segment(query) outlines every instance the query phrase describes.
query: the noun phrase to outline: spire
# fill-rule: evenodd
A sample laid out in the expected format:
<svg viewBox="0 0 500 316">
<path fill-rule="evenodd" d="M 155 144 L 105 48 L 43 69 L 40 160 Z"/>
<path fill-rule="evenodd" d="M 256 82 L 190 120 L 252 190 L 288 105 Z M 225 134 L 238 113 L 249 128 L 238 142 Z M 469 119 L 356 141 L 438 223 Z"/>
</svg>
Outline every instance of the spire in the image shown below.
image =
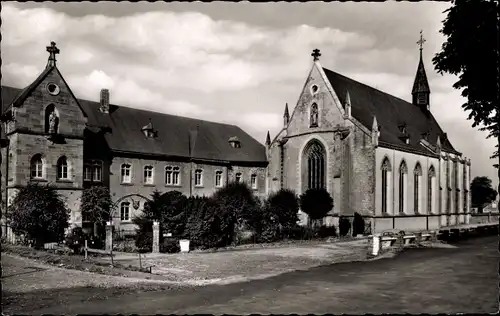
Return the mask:
<svg viewBox="0 0 500 316">
<path fill-rule="evenodd" d="M 378 147 L 378 142 L 380 134 L 379 130 L 380 128 L 377 122 L 376 116 L 374 116 L 373 120 L 372 129 L 371 133 L 372 141 L 373 146 Z"/>
<path fill-rule="evenodd" d="M 289 116 L 288 104 L 287 102 L 285 106 L 284 117 L 283 115 L 284 121 L 284 126 L 286 127 L 288 125 L 290 117 Z"/>
<path fill-rule="evenodd" d="M 346 93 L 345 102 L 345 113 L 347 117 L 350 117 L 351 115 L 351 103 L 349 91 L 347 89 Z"/>
<path fill-rule="evenodd" d="M 266 140 L 265 144 L 268 145 L 270 145 L 271 141 L 270 139 L 270 135 L 269 130 L 267 133 Z"/>
<path fill-rule="evenodd" d="M 56 47 L 56 43 L 52 41 L 51 44 L 51 46 L 47 46 L 46 49 L 48 53 L 49 51 L 49 57 L 48 62 L 46 68 L 52 67 L 56 66 L 56 59 L 55 55 L 58 54 L 59 54 L 60 50 Z"/>
<path fill-rule="evenodd" d="M 429 100 L 430 90 L 426 74 L 422 55 L 423 45 L 426 41 L 423 37 L 422 31 L 420 31 L 420 39 L 416 42 L 419 46 L 420 54 L 420 58 L 413 86 L 412 93 L 413 104 L 421 106 L 424 109 L 429 110 Z"/>
<path fill-rule="evenodd" d="M 374 117 L 372 127 L 372 131 L 377 131 L 378 133 L 378 123 L 375 115 Z"/>
</svg>

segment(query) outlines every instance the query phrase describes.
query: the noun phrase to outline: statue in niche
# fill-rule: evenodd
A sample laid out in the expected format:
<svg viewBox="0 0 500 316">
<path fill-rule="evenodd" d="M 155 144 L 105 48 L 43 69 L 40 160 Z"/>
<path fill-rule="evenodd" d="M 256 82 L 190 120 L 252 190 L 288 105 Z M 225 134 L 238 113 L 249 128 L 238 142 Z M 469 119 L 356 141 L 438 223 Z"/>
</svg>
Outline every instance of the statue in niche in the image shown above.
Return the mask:
<svg viewBox="0 0 500 316">
<path fill-rule="evenodd" d="M 318 125 L 318 108 L 316 103 L 312 103 L 314 104 L 311 107 L 310 119 L 310 123 L 311 127 L 317 127 Z"/>
<path fill-rule="evenodd" d="M 59 120 L 55 111 L 55 109 L 53 109 L 50 114 L 49 117 L 49 131 L 47 131 L 51 134 L 53 134 L 57 133 L 58 123 Z"/>
</svg>

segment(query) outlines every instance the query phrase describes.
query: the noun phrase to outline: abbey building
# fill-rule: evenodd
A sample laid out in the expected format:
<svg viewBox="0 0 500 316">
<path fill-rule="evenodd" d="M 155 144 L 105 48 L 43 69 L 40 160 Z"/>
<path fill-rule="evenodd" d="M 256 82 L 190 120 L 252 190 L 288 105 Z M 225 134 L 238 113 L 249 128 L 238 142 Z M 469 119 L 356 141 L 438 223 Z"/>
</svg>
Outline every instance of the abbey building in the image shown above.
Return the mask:
<svg viewBox="0 0 500 316">
<path fill-rule="evenodd" d="M 295 108 L 285 107 L 282 130 L 273 138 L 269 134 L 264 145 L 236 126 L 141 110 L 109 103 L 111 92 L 103 88 L 96 101 L 81 99 L 74 95 L 56 64 L 57 46 L 51 42 L 48 63 L 37 78 L 25 88 L 2 86 L 1 177 L 2 213 L 6 210 L 18 190 L 30 182 L 49 183 L 57 187 L 71 210 L 71 226 L 84 226 L 88 224 L 79 211 L 82 189 L 98 183 L 108 186 L 117 208 L 112 223 L 123 230 L 133 231 L 132 217 L 140 213 L 153 190 L 162 192 L 177 190 L 187 195 L 209 195 L 230 181 L 245 181 L 261 198 L 281 188 L 291 188 L 299 194 L 310 188 L 325 188 L 334 199 L 334 208 L 326 220 L 327 224 L 336 224 L 340 215 L 351 216 L 356 212 L 369 220 L 373 232 L 395 228 L 404 229 L 429 229 L 466 222 L 470 207 L 470 161 L 454 148 L 432 114 L 430 91 L 421 54 L 410 103 L 321 67 L 319 49 L 313 52 L 313 63 Z"/>
</svg>

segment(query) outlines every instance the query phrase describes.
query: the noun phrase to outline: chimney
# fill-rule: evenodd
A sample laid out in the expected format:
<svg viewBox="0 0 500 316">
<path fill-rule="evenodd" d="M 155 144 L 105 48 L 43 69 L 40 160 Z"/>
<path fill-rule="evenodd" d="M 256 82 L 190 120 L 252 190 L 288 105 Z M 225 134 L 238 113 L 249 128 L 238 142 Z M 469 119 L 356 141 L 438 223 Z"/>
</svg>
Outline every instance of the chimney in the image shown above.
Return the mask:
<svg viewBox="0 0 500 316">
<path fill-rule="evenodd" d="M 100 96 L 100 111 L 103 113 L 109 113 L 109 90 L 107 89 L 101 89 Z"/>
</svg>

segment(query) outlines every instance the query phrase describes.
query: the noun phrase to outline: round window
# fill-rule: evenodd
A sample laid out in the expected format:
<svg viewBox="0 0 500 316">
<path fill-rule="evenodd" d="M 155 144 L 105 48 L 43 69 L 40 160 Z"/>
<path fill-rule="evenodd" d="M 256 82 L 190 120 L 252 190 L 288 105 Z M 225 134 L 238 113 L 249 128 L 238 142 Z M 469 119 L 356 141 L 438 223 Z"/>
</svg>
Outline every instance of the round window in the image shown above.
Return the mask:
<svg viewBox="0 0 500 316">
<path fill-rule="evenodd" d="M 49 83 L 48 85 L 47 83 L 47 89 L 50 94 L 55 95 L 59 94 L 60 90 L 59 86 L 53 83 Z"/>
<path fill-rule="evenodd" d="M 311 90 L 313 94 L 317 93 L 319 89 L 320 88 L 316 85 L 312 85 Z"/>
</svg>

